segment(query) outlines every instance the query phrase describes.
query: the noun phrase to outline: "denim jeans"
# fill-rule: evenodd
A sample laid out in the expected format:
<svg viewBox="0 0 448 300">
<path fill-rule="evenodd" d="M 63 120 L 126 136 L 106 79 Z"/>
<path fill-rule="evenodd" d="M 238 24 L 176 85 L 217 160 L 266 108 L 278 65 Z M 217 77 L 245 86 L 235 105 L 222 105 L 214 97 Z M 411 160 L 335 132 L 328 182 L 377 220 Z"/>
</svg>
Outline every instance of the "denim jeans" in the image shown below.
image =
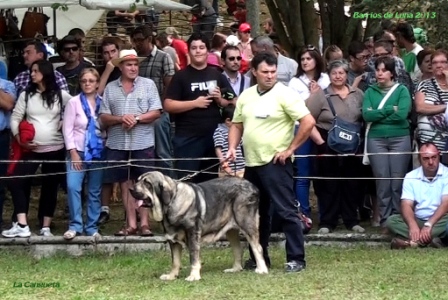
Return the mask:
<svg viewBox="0 0 448 300">
<path fill-rule="evenodd" d="M 172 144 L 171 125 L 169 115 L 168 113 L 164 112 L 161 116 L 156 122 L 154 127 L 155 133 L 155 152 L 156 158 L 161 160 L 155 162 L 155 166 L 162 169 L 157 170 L 164 174 L 173 178 L 175 175 L 173 170 L 173 157 L 172 152 L 173 147 Z"/>
<path fill-rule="evenodd" d="M 69 222 L 69 229 L 81 234 L 85 230 L 86 235 L 90 236 L 98 231 L 97 223 L 101 210 L 101 193 L 103 174 L 103 170 L 97 169 L 103 166 L 101 165 L 103 164 L 94 162 L 90 164 L 83 163 L 83 170 L 79 171 L 74 170 L 72 164 L 70 156 L 68 156 L 66 164 L 67 172 L 67 190 L 69 210 L 70 219 Z M 86 185 L 87 197 L 87 219 L 84 229 L 82 215 L 82 205 L 81 194 L 84 178 L 87 175 Z M 82 161 L 84 159 L 84 153 L 77 151 Z"/>
<path fill-rule="evenodd" d="M 310 179 L 306 178 L 299 178 L 295 180 L 295 192 L 296 198 L 300 204 L 302 212 L 310 218 L 311 212 L 309 201 L 310 195 Z M 311 157 L 300 157 L 294 159 L 294 164 L 296 171 L 296 177 L 309 177 L 311 173 Z M 307 139 L 294 153 L 294 155 L 307 155 L 311 154 L 313 144 L 311 139 Z M 295 127 L 295 133 L 296 135 L 299 126 L 297 124 Z"/>
<path fill-rule="evenodd" d="M 8 130 L 4 130 L 0 132 L 0 160 L 1 160 L 5 161 L 9 159 L 9 149 L 10 135 L 10 131 Z M 5 199 L 6 189 L 6 185 L 5 180 L 0 179 L 0 224 L 2 224 L 3 220 L 2 218 L 3 214 L 3 208 Z M 6 163 L 0 163 L 0 177 L 2 177 L 6 176 L 8 164 Z"/>
</svg>

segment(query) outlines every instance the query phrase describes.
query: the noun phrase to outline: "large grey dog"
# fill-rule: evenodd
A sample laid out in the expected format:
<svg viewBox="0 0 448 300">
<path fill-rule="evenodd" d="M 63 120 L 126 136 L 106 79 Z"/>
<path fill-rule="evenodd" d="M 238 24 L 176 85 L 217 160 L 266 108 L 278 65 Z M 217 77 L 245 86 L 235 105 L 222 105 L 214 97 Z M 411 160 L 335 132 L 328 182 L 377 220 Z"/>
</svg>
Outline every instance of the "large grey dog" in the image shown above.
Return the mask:
<svg viewBox="0 0 448 300">
<path fill-rule="evenodd" d="M 257 265 L 255 272 L 260 274 L 269 273 L 262 254 L 262 249 L 259 243 L 259 216 L 258 212 L 259 198 L 259 190 L 248 181 L 240 178 L 230 177 L 215 179 L 198 184 L 189 183 L 175 180 L 158 172 L 149 172 L 140 176 L 130 192 L 137 201 L 139 206 L 148 207 L 150 211 L 150 218 L 162 224 L 171 249 L 172 259 L 172 268 L 170 273 L 160 276 L 161 280 L 173 280 L 178 277 L 181 264 L 181 255 L 183 244 L 189 249 L 191 268 L 190 274 L 185 280 L 192 281 L 201 279 L 200 268 L 201 270 L 200 254 L 201 240 L 205 243 L 215 242 L 225 234 L 233 250 L 234 260 L 233 267 L 223 272 L 237 272 L 242 270 L 242 249 L 240 243 L 239 232 L 243 233 L 253 250 Z"/>
</svg>

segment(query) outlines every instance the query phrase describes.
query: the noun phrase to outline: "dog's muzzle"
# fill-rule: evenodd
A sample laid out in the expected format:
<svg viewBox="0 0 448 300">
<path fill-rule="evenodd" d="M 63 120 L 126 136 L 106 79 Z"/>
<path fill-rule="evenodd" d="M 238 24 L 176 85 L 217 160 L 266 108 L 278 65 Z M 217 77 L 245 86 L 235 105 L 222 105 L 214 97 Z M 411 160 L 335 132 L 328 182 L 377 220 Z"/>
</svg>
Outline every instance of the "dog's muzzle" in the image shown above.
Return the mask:
<svg viewBox="0 0 448 300">
<path fill-rule="evenodd" d="M 151 202 L 145 201 L 145 199 L 146 195 L 144 195 L 141 193 L 132 188 L 130 188 L 129 191 L 133 198 L 136 199 L 137 205 L 137 207 L 143 207 L 150 208 L 153 206 Z"/>
</svg>

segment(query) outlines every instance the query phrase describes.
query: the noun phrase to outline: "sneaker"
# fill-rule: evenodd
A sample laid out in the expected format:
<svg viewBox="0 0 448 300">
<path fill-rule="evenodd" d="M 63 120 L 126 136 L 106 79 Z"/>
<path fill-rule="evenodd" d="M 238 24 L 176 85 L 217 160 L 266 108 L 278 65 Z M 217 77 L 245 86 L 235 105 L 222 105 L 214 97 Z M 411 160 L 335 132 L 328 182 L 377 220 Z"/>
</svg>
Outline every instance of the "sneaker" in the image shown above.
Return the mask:
<svg viewBox="0 0 448 300">
<path fill-rule="evenodd" d="M 40 234 L 41 236 L 50 237 L 54 235 L 51 232 L 49 227 L 44 227 L 40 230 Z"/>
<path fill-rule="evenodd" d="M 305 265 L 304 264 L 297 261 L 291 261 L 286 263 L 285 272 L 290 273 L 297 273 L 302 271 L 305 269 Z"/>
<path fill-rule="evenodd" d="M 110 218 L 110 214 L 108 212 L 104 211 L 103 210 L 100 214 L 97 224 L 98 222 L 98 225 L 101 225 L 107 222 Z"/>
<path fill-rule="evenodd" d="M 23 228 L 18 225 L 18 223 L 13 223 L 12 228 L 8 230 L 2 231 L 2 236 L 9 238 L 20 237 L 30 237 L 31 235 L 31 233 L 28 225 L 24 227 Z"/>
<path fill-rule="evenodd" d="M 328 234 L 330 233 L 330 229 L 325 227 L 323 227 L 318 230 L 318 234 Z"/>
<path fill-rule="evenodd" d="M 365 231 L 365 229 L 359 225 L 356 225 L 352 227 L 351 230 L 357 233 L 364 233 Z"/>
</svg>

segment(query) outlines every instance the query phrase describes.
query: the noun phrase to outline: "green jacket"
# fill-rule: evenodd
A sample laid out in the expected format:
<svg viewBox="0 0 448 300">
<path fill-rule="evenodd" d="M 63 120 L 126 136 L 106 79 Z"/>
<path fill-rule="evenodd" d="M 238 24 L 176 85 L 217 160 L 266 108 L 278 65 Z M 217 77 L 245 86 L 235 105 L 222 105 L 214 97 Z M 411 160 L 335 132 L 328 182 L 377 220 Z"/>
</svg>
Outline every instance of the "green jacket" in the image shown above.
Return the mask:
<svg viewBox="0 0 448 300">
<path fill-rule="evenodd" d="M 382 109 L 377 109 L 380 103 L 385 95 L 377 84 L 374 84 L 365 92 L 363 104 L 363 117 L 366 122 L 372 122 L 371 127 L 367 138 L 373 138 L 396 137 L 410 135 L 410 125 L 408 120 L 408 116 L 411 109 L 411 97 L 407 88 L 400 84 L 385 103 Z M 395 110 L 394 106 L 398 108 Z"/>
</svg>

